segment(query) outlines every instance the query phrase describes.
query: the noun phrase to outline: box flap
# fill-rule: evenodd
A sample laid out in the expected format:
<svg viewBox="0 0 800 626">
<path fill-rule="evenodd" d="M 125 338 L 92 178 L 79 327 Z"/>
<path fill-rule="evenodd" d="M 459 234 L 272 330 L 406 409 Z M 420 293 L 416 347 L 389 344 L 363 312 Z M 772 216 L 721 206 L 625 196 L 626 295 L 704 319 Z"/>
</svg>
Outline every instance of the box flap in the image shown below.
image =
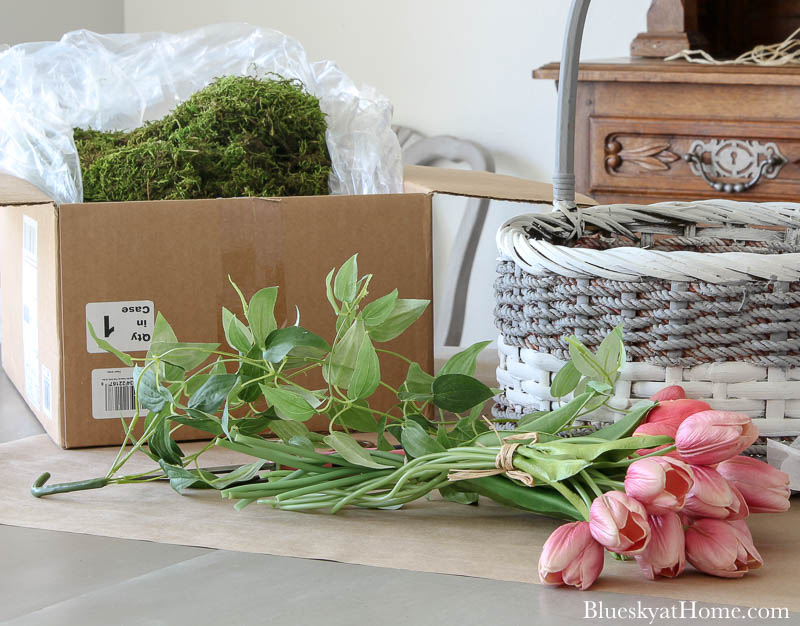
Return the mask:
<svg viewBox="0 0 800 626">
<path fill-rule="evenodd" d="M 0 205 L 36 204 L 51 202 L 53 201 L 43 192 L 30 183 L 17 177 L 8 174 L 0 173 Z"/>
<path fill-rule="evenodd" d="M 404 170 L 404 183 L 405 191 L 411 193 L 437 193 L 531 203 L 552 203 L 553 197 L 552 184 L 537 182 L 489 172 L 481 171 L 453 169 L 434 167 L 405 165 Z M 597 204 L 592 199 L 581 194 L 576 194 L 576 201 L 581 206 L 591 206 Z"/>
</svg>

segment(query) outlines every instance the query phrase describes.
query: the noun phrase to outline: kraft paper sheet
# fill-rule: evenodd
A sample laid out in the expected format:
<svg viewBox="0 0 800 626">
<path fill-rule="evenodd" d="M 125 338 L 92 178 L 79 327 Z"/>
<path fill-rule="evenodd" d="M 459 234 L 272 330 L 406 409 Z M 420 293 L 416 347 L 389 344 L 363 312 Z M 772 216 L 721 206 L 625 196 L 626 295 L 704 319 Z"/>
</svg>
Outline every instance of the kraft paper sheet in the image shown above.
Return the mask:
<svg viewBox="0 0 800 626">
<path fill-rule="evenodd" d="M 164 482 L 118 486 L 35 499 L 29 493 L 30 484 L 43 471 L 51 471 L 53 483 L 105 475 L 117 449 L 60 450 L 44 434 L 0 445 L 0 524 L 247 552 L 338 561 L 347 563 L 531 583 L 539 582 L 536 567 L 542 543 L 560 522 L 482 501 L 478 508 L 438 500 L 417 502 L 395 511 L 346 510 L 338 514 L 284 512 L 256 503 L 237 513 L 229 500 L 222 500 L 216 491 L 197 491 L 181 498 Z M 793 510 L 783 515 L 754 515 L 749 520 L 756 544 L 766 562 L 765 567 L 737 580 L 723 580 L 688 571 L 678 579 L 650 582 L 641 577 L 635 562 L 616 562 L 607 556 L 604 572 L 592 590 L 760 607 L 784 607 L 800 612 L 798 565 L 800 547 L 800 503 L 794 502 Z M 239 462 L 243 457 L 222 449 L 215 449 L 203 456 L 205 467 Z M 153 462 L 139 454 L 126 467 L 126 473 L 147 470 Z M 182 444 L 189 453 L 200 444 Z"/>
</svg>

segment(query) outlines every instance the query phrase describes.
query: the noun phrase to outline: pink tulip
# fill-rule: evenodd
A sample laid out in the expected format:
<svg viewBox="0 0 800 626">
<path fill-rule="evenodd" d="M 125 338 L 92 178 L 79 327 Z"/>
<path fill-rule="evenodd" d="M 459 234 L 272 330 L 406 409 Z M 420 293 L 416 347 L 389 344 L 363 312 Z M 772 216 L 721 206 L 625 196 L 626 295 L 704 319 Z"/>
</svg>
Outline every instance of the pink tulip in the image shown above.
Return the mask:
<svg viewBox="0 0 800 626">
<path fill-rule="evenodd" d="M 647 517 L 651 530 L 651 538 L 645 550 L 635 558 L 644 576 L 653 581 L 657 576 L 676 577 L 686 568 L 684 532 L 680 517 L 677 513 L 669 512 L 660 516 L 651 515 Z"/>
<path fill-rule="evenodd" d="M 685 391 L 680 385 L 672 385 L 674 386 L 669 386 L 662 389 L 658 392 L 650 397 L 650 401 L 660 402 L 679 399 L 684 399 L 686 396 Z"/>
<path fill-rule="evenodd" d="M 649 515 L 661 515 L 671 512 L 679 512 L 683 507 L 686 496 L 693 485 L 692 471 L 689 466 L 681 461 L 665 456 L 640 459 L 634 462 L 628 467 L 624 482 L 626 493 L 643 504 Z"/>
<path fill-rule="evenodd" d="M 602 546 L 591 537 L 588 522 L 571 522 L 558 527 L 545 542 L 539 561 L 538 569 L 541 582 L 550 585 L 568 585 L 584 590 L 590 587 L 602 572 L 604 555 Z"/>
<path fill-rule="evenodd" d="M 753 544 L 752 537 L 744 520 L 728 521 L 709 519 L 699 519 L 685 531 L 686 559 L 697 569 L 704 573 L 727 578 L 739 578 L 752 569 L 758 569 L 763 564 L 763 560 Z"/>
<path fill-rule="evenodd" d="M 633 431 L 633 436 L 642 435 L 665 435 L 674 438 L 677 433 L 677 426 L 674 425 L 668 422 L 644 422 Z"/>
<path fill-rule="evenodd" d="M 713 465 L 736 456 L 752 444 L 758 436 L 758 430 L 747 415 L 733 412 L 708 410 L 693 414 L 680 424 L 675 439 L 678 452 L 684 460 L 694 465 Z"/>
<path fill-rule="evenodd" d="M 676 399 L 672 400 L 662 401 L 648 413 L 646 418 L 645 423 L 668 423 L 676 428 L 691 415 L 711 409 L 710 405 L 704 401 L 692 399 Z"/>
<path fill-rule="evenodd" d="M 704 466 L 693 466 L 694 483 L 685 500 L 684 511 L 691 518 L 704 518 L 725 519 L 729 520 L 742 519 L 750 513 L 742 493 L 712 467 Z"/>
<path fill-rule="evenodd" d="M 647 514 L 643 505 L 637 500 L 620 491 L 611 491 L 595 498 L 591 506 L 589 523 L 591 534 L 598 542 L 610 551 L 626 555 L 634 555 L 642 552 L 646 546 L 650 537 L 650 530 L 647 520 Z"/>
<path fill-rule="evenodd" d="M 631 436 L 668 436 L 674 439 L 677 433 L 677 427 L 667 422 L 655 422 L 653 423 L 644 423 L 635 429 Z M 665 444 L 657 447 L 640 449 L 635 452 L 641 456 L 672 446 L 673 444 Z M 681 460 L 676 450 L 674 450 L 664 455 Z"/>
<path fill-rule="evenodd" d="M 789 498 L 790 494 L 788 474 L 779 470 L 760 460 L 744 456 L 737 456 L 719 464 L 716 470 L 741 492 L 751 513 L 779 513 L 788 510 L 790 506 Z"/>
</svg>

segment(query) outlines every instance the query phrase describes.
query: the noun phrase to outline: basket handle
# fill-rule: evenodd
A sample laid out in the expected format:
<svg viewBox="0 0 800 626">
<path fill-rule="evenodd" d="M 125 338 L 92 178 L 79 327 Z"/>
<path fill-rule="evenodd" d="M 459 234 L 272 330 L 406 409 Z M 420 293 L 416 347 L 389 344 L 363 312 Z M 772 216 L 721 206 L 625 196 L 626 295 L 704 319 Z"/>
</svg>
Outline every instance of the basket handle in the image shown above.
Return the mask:
<svg viewBox="0 0 800 626">
<path fill-rule="evenodd" d="M 554 207 L 564 210 L 576 209 L 575 196 L 574 153 L 577 84 L 579 59 L 584 27 L 590 0 L 572 0 L 567 22 L 559 74 L 556 145 L 556 160 L 553 178 Z"/>
</svg>

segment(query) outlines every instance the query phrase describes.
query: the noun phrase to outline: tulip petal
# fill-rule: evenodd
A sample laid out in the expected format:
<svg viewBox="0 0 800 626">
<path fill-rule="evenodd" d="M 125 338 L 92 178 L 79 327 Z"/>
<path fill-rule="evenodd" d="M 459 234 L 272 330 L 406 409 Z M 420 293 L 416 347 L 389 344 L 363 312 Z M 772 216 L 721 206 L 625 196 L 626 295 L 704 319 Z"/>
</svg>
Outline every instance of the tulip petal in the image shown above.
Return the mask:
<svg viewBox="0 0 800 626">
<path fill-rule="evenodd" d="M 716 470 L 740 491 L 751 513 L 777 513 L 786 511 L 790 506 L 789 475 L 760 460 L 751 457 L 737 456 L 719 464 Z"/>
<path fill-rule="evenodd" d="M 758 435 L 758 429 L 752 424 L 752 420 L 746 415 L 728 411 L 715 411 L 711 410 L 694 413 L 679 425 L 675 438 L 678 453 L 683 459 L 692 464 L 699 465 L 713 465 L 737 455 L 753 443 Z"/>
</svg>

